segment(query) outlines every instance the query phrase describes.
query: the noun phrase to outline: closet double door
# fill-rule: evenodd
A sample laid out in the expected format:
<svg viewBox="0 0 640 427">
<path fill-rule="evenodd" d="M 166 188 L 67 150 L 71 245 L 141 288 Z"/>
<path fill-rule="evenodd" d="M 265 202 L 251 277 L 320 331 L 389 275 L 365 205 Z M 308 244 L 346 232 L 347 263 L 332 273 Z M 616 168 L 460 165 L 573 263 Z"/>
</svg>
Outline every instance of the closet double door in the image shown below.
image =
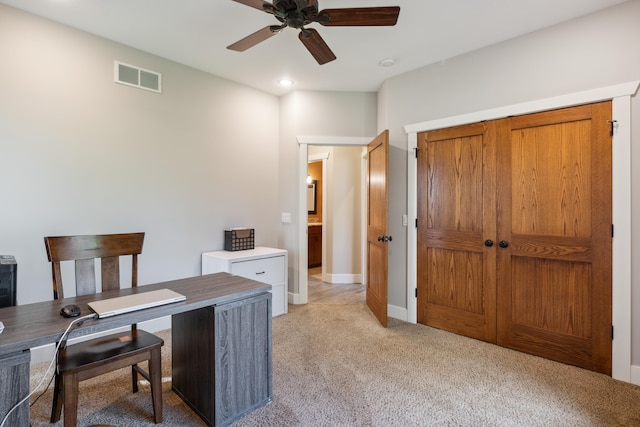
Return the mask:
<svg viewBox="0 0 640 427">
<path fill-rule="evenodd" d="M 604 102 L 478 123 L 421 133 L 418 141 L 418 322 L 427 325 L 606 374 L 611 374 L 611 260 L 612 256 L 611 183 L 611 102 Z"/>
</svg>

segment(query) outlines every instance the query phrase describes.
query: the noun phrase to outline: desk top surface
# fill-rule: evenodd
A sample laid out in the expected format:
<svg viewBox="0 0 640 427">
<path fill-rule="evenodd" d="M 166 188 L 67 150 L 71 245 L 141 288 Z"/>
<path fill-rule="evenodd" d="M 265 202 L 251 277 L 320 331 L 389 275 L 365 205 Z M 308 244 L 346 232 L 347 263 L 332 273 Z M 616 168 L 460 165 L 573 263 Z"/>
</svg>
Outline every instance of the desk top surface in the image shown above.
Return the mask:
<svg viewBox="0 0 640 427">
<path fill-rule="evenodd" d="M 4 323 L 5 329 L 0 335 L 0 355 L 12 353 L 56 342 L 73 319 L 64 318 L 59 313 L 61 308 L 70 303 L 80 306 L 83 316 L 92 313 L 87 303 L 96 300 L 110 298 L 166 288 L 185 295 L 186 301 L 174 303 L 101 319 L 87 319 L 71 333 L 71 337 L 86 335 L 149 320 L 251 297 L 269 291 L 271 286 L 263 283 L 226 273 L 211 274 L 124 289 L 95 294 L 4 308 L 0 308 L 0 320 Z"/>
</svg>

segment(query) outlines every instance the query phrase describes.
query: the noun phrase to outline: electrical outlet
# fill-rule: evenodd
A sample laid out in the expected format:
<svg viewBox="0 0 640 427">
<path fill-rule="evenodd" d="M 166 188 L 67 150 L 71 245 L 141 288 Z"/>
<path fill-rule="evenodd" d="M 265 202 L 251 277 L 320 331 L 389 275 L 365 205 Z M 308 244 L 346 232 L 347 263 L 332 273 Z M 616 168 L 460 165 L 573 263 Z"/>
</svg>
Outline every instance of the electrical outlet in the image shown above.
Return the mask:
<svg viewBox="0 0 640 427">
<path fill-rule="evenodd" d="M 408 215 L 404 214 L 402 217 L 402 225 L 406 227 L 407 225 L 408 227 Z"/>
</svg>

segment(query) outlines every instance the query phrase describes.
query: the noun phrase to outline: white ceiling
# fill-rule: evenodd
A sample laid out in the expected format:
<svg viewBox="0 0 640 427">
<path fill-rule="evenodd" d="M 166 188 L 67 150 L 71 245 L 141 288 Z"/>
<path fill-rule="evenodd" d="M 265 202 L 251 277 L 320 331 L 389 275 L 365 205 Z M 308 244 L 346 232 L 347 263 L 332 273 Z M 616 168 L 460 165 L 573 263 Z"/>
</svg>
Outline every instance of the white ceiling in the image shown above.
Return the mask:
<svg viewBox="0 0 640 427">
<path fill-rule="evenodd" d="M 626 0 L 319 0 L 319 9 L 330 8 L 400 5 L 401 9 L 397 25 L 392 27 L 324 27 L 312 23 L 336 55 L 338 59 L 320 67 L 297 38 L 297 30 L 290 28 L 242 53 L 227 50 L 226 46 L 266 26 L 279 23 L 273 16 L 230 0 L 0 0 L 0 2 L 186 65 L 278 95 L 294 90 L 345 91 L 377 91 L 384 79 L 430 64 L 440 62 L 458 55 L 621 3 Z M 278 87 L 277 82 L 282 76 L 295 80 L 294 89 Z M 379 62 L 388 58 L 395 60 L 395 66 L 381 67 Z"/>
</svg>

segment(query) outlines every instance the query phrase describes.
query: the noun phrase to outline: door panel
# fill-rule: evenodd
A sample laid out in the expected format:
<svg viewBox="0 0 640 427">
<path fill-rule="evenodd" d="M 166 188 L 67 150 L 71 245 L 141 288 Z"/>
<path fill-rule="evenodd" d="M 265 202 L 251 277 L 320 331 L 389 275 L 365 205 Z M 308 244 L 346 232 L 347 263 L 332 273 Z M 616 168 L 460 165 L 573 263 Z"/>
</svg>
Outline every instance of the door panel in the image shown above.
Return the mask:
<svg viewBox="0 0 640 427">
<path fill-rule="evenodd" d="M 389 150 L 388 129 L 376 137 L 368 146 L 367 199 L 367 280 L 366 301 L 368 306 L 383 326 L 387 327 L 388 283 L 388 241 L 379 239 L 388 235 L 388 185 L 387 187 Z"/>
<path fill-rule="evenodd" d="M 498 249 L 498 344 L 611 375 L 611 139 L 607 122 L 611 117 L 611 102 L 595 104 L 505 119 L 510 135 L 500 147 L 499 167 L 507 178 L 499 191 L 499 234 L 510 246 Z"/>
<path fill-rule="evenodd" d="M 495 128 L 492 124 L 481 123 L 448 129 L 429 132 L 420 135 L 418 150 L 418 191 L 420 203 L 418 209 L 418 322 L 494 343 L 496 338 L 495 277 L 495 247 L 484 245 L 485 240 L 494 239 L 495 231 L 495 160 L 494 145 L 486 144 L 487 138 L 494 138 Z"/>
</svg>

